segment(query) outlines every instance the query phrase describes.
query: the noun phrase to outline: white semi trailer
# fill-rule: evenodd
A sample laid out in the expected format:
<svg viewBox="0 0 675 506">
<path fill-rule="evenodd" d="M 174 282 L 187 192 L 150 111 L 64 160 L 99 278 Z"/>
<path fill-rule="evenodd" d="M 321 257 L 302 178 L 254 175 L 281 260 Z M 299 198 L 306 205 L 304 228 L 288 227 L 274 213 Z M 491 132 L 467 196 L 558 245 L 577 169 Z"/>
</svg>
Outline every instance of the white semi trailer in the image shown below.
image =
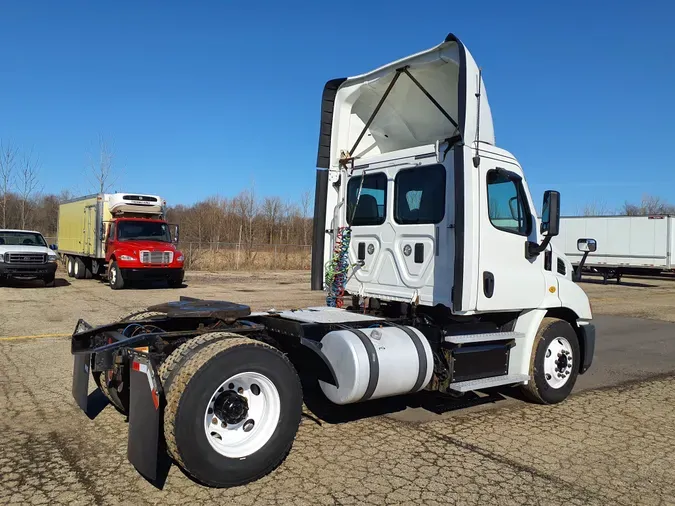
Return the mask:
<svg viewBox="0 0 675 506">
<path fill-rule="evenodd" d="M 156 478 L 158 458 L 165 452 L 192 477 L 209 486 L 239 485 L 259 478 L 280 464 L 290 450 L 300 422 L 304 395 L 298 375 L 320 387 L 328 402 L 343 405 L 429 390 L 458 396 L 471 391 L 506 385 L 521 387 L 529 399 L 544 404 L 561 402 L 571 393 L 578 375 L 590 368 L 594 352 L 595 334 L 588 297 L 572 280 L 572 265 L 550 242 L 559 227 L 559 193 L 545 192 L 543 220 L 538 220 L 523 170 L 513 155 L 496 146 L 490 109 L 480 71 L 461 40 L 449 34 L 440 45 L 359 76 L 328 81 L 323 92 L 315 205 L 312 289 L 327 291 L 326 306 L 252 313 L 246 305 L 186 298 L 146 309 L 117 322 L 94 328 L 80 319 L 71 340 L 74 363 L 73 395 L 82 409 L 87 410 L 89 373 L 118 410 L 129 414 L 129 459 L 143 475 Z"/>
<path fill-rule="evenodd" d="M 579 266 L 585 255 L 577 250 L 578 238 L 593 237 L 597 242 L 597 250 L 589 254 L 582 264 L 582 271 L 602 274 L 605 281 L 614 278 L 619 282 L 624 274 L 656 274 L 675 271 L 675 216 L 663 215 L 649 215 L 647 216 L 605 216 L 583 217 L 562 217 L 560 225 L 560 234 L 552 240 L 552 244 L 568 257 L 580 275 Z"/>
</svg>

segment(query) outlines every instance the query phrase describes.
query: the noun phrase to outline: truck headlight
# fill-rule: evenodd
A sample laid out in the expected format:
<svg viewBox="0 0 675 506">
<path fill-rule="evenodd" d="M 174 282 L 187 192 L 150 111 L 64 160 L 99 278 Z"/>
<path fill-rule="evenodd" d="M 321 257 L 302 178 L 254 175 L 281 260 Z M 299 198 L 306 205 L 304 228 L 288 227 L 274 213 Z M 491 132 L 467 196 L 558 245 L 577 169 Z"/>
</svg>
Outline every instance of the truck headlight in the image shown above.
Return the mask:
<svg viewBox="0 0 675 506">
<path fill-rule="evenodd" d="M 183 262 L 184 260 L 184 254 L 183 256 L 182 254 L 178 256 L 176 260 L 178 262 Z"/>
<path fill-rule="evenodd" d="M 135 261 L 136 259 L 135 257 L 128 255 L 120 255 L 120 260 L 125 261 Z"/>
<path fill-rule="evenodd" d="M 47 259 L 48 263 L 53 263 L 57 262 L 57 256 L 58 255 L 48 254 Z"/>
</svg>

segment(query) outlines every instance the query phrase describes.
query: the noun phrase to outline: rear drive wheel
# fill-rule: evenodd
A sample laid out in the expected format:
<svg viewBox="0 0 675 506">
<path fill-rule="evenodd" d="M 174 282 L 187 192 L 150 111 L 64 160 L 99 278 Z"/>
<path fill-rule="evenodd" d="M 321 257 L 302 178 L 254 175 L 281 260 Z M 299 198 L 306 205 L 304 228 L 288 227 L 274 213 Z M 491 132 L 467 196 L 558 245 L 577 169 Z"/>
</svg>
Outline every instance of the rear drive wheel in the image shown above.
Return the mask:
<svg viewBox="0 0 675 506">
<path fill-rule="evenodd" d="M 110 287 L 115 290 L 122 289 L 124 286 L 124 282 L 121 271 L 115 261 L 113 261 L 110 267 L 108 277 Z"/>
<path fill-rule="evenodd" d="M 213 487 L 222 487 L 242 485 L 266 475 L 280 464 L 291 449 L 299 425 L 302 407 L 302 390 L 296 371 L 284 354 L 269 345 L 241 337 L 234 337 L 209 343 L 188 354 L 187 360 L 173 369 L 165 384 L 166 406 L 164 416 L 164 432 L 169 452 L 179 465 L 198 481 Z"/>
<path fill-rule="evenodd" d="M 66 259 L 66 269 L 68 277 L 74 278 L 74 258 L 71 256 L 67 256 Z"/>
<path fill-rule="evenodd" d="M 530 368 L 531 380 L 523 388 L 523 392 L 531 401 L 543 404 L 553 404 L 561 402 L 569 396 L 577 379 L 580 362 L 580 349 L 576 333 L 568 322 L 554 318 L 545 318 L 542 322 L 534 341 Z"/>
<path fill-rule="evenodd" d="M 84 279 L 86 276 L 86 267 L 82 259 L 76 256 L 73 263 L 73 274 L 76 279 Z"/>
</svg>

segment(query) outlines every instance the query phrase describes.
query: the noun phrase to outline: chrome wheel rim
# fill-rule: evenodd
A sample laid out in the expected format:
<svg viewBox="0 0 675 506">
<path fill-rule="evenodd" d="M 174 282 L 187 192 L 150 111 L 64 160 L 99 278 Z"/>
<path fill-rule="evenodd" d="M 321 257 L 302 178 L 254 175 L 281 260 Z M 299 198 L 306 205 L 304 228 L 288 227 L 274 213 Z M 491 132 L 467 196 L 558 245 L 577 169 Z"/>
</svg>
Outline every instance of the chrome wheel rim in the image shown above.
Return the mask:
<svg viewBox="0 0 675 506">
<path fill-rule="evenodd" d="M 572 348 L 570 342 L 564 337 L 555 337 L 548 346 L 545 353 L 544 364 L 544 369 L 545 379 L 548 385 L 554 389 L 558 389 L 564 386 L 568 381 L 571 375 L 574 366 L 574 362 Z"/>
</svg>

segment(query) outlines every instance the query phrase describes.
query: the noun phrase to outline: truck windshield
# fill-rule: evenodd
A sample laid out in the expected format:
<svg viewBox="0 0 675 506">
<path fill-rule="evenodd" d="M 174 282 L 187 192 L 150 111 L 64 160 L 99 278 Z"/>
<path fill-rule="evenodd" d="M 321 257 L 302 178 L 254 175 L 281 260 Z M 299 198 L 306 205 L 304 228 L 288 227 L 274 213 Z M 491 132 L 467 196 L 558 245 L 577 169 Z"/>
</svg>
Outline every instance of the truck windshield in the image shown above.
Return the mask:
<svg viewBox="0 0 675 506">
<path fill-rule="evenodd" d="M 39 246 L 45 247 L 47 246 L 45 241 L 41 234 L 28 232 L 16 231 L 0 231 L 0 245 L 16 245 Z"/>
<path fill-rule="evenodd" d="M 163 242 L 171 242 L 169 227 L 166 223 L 156 222 L 126 221 L 121 221 L 117 223 L 118 231 L 118 241 L 137 240 L 145 240 Z"/>
</svg>

